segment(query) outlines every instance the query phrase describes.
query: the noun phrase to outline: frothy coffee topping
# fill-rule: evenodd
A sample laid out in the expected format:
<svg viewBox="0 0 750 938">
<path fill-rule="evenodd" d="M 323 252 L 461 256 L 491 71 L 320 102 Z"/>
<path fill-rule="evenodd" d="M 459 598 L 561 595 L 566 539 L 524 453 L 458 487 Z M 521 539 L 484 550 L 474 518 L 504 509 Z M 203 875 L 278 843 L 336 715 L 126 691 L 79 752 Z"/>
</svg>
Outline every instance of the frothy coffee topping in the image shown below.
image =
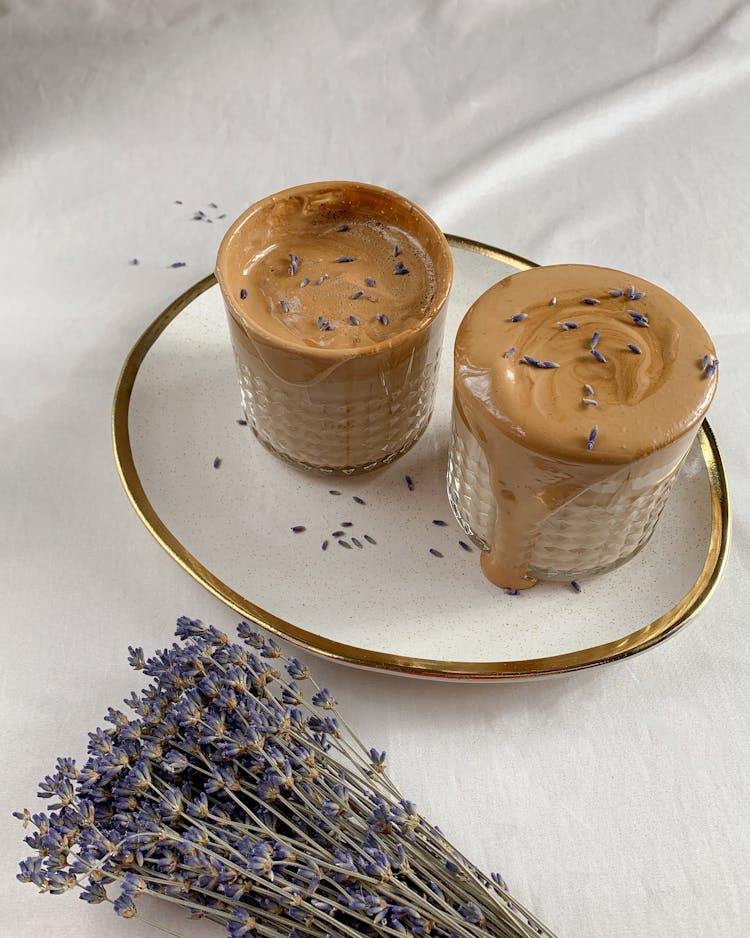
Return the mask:
<svg viewBox="0 0 750 938">
<path fill-rule="evenodd" d="M 512 589 L 534 585 L 526 573 L 534 541 L 545 518 L 590 486 L 633 463 L 633 475 L 652 470 L 670 446 L 686 435 L 703 417 L 716 389 L 715 347 L 701 324 L 685 306 L 659 287 L 615 270 L 579 265 L 559 265 L 522 272 L 495 285 L 474 304 L 459 329 L 455 347 L 455 402 L 461 416 L 486 453 L 497 510 L 495 537 L 489 555 L 482 556 L 483 569 L 492 581 Z"/>
<path fill-rule="evenodd" d="M 434 266 L 415 238 L 393 221 L 381 219 L 376 206 L 351 200 L 325 201 L 314 194 L 280 200 L 269 213 L 267 242 L 262 240 L 225 270 L 226 286 L 234 298 L 234 309 L 241 320 L 251 321 L 254 327 L 284 342 L 298 346 L 356 350 L 371 347 L 419 327 L 435 303 L 436 281 Z"/>
</svg>

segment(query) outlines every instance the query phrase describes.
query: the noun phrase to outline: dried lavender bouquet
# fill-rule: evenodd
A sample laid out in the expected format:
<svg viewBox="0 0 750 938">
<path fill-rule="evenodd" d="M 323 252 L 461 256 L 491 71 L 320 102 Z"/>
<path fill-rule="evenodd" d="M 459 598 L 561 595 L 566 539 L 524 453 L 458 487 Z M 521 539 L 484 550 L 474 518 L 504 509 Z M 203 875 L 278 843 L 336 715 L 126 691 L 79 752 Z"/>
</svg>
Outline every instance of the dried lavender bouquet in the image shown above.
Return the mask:
<svg viewBox="0 0 750 938">
<path fill-rule="evenodd" d="M 18 878 L 52 894 L 78 887 L 82 900 L 111 903 L 117 915 L 135 917 L 138 896 L 153 894 L 223 927 L 230 938 L 433 935 L 437 938 L 524 938 L 553 935 L 509 893 L 500 875 L 483 875 L 404 799 L 385 772 L 385 754 L 365 747 L 345 723 L 330 692 L 317 686 L 300 660 L 284 656 L 279 646 L 244 622 L 237 628 L 243 644 L 232 643 L 227 635 L 198 621 L 180 618 L 175 632 L 182 641 L 146 660 L 142 649 L 129 648 L 131 665 L 152 679 L 146 689 L 126 700 L 136 719 L 110 707 L 105 719 L 111 726 L 89 733 L 88 760 L 80 770 L 71 758 L 58 758 L 55 772 L 40 783 L 39 797 L 51 800 L 48 813 L 15 812 L 25 827 L 34 828 L 24 841 L 37 853 L 21 863 Z M 309 700 L 299 686 L 310 683 Z"/>
</svg>

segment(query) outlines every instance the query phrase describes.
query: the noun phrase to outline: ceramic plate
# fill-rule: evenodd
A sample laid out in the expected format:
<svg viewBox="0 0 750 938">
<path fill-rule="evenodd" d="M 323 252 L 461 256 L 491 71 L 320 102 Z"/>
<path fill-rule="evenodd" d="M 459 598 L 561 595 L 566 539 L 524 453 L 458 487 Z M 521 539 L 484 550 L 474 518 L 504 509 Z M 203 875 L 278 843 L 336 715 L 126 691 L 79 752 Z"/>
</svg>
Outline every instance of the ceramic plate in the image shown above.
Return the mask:
<svg viewBox="0 0 750 938">
<path fill-rule="evenodd" d="M 718 580 L 726 558 L 729 533 L 729 508 L 726 483 L 716 442 L 706 422 L 691 451 L 652 540 L 640 554 L 618 570 L 584 582 L 581 594 L 564 584 L 542 584 L 516 597 L 490 586 L 479 570 L 479 551 L 466 552 L 458 541 L 468 541 L 451 516 L 444 487 L 450 423 L 453 336 L 464 313 L 478 295 L 499 279 L 534 264 L 498 249 L 449 235 L 455 261 L 455 283 L 451 296 L 435 412 L 425 435 L 406 455 L 381 471 L 352 478 L 320 477 L 299 471 L 270 454 L 238 420 L 243 416 L 221 296 L 211 275 L 180 296 L 147 329 L 126 360 L 115 396 L 113 422 L 115 455 L 124 486 L 141 519 L 167 552 L 207 589 L 245 617 L 308 650 L 353 665 L 431 678 L 505 680 L 546 676 L 612 662 L 654 646 L 681 627 L 705 604 Z M 331 534 L 342 529 L 351 548 L 341 547 Z"/>
</svg>

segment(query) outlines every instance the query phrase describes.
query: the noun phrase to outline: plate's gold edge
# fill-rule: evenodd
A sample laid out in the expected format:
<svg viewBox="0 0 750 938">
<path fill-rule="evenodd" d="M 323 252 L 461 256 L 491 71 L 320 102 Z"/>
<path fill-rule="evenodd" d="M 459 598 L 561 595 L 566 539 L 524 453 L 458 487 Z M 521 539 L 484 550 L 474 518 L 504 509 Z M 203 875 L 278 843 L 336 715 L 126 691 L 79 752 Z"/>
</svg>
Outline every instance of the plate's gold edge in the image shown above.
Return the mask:
<svg viewBox="0 0 750 938">
<path fill-rule="evenodd" d="M 352 646 L 319 636 L 279 618 L 248 600 L 215 576 L 193 556 L 166 526 L 153 508 L 143 488 L 135 466 L 129 434 L 129 412 L 131 396 L 141 364 L 159 336 L 184 308 L 217 281 L 211 273 L 175 299 L 144 331 L 127 356 L 116 385 L 112 413 L 112 434 L 115 462 L 123 486 L 138 516 L 155 539 L 180 566 L 213 595 L 238 613 L 280 637 L 319 655 L 357 666 L 430 678 L 495 681 L 548 676 L 592 667 L 634 655 L 649 648 L 675 633 L 705 605 L 719 581 L 727 559 L 731 525 L 730 503 L 726 477 L 717 443 L 709 425 L 705 420 L 699 433 L 701 451 L 709 480 L 711 504 L 711 536 L 704 565 L 694 585 L 675 606 L 646 626 L 615 641 L 559 655 L 508 662 L 449 661 L 401 656 Z M 487 256 L 522 270 L 538 266 L 527 259 L 472 239 L 446 234 L 450 246 Z"/>
</svg>

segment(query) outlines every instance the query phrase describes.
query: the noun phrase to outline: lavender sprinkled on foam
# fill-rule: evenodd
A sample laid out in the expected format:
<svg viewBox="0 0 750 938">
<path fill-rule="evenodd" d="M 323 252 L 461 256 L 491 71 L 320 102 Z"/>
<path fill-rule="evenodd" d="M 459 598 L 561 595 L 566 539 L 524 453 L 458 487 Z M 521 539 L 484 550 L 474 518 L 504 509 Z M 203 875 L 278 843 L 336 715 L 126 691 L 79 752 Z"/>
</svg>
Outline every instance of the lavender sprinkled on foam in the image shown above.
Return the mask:
<svg viewBox="0 0 750 938">
<path fill-rule="evenodd" d="M 510 317 L 508 321 L 514 323 L 522 321 L 528 318 L 528 314 L 524 313 L 519 313 Z"/>
<path fill-rule="evenodd" d="M 393 256 L 394 258 L 399 256 L 400 252 L 400 250 L 398 244 L 394 244 L 393 251 Z"/>
<path fill-rule="evenodd" d="M 607 359 L 597 348 L 592 348 L 591 352 L 595 359 L 601 363 L 606 363 Z"/>
<path fill-rule="evenodd" d="M 571 580 L 570 585 L 576 593 L 580 593 L 582 592 L 582 588 L 580 584 L 575 580 Z"/>
<path fill-rule="evenodd" d="M 300 287 L 303 288 L 310 284 L 310 279 L 306 277 L 300 282 Z"/>
<path fill-rule="evenodd" d="M 393 271 L 394 275 L 404 275 L 409 274 L 409 269 L 405 267 L 404 263 L 402 261 L 398 261 Z"/>
<path fill-rule="evenodd" d="M 360 322 L 357 317 L 353 315 L 349 315 L 349 321 L 352 325 L 356 326 L 360 326 Z"/>
<path fill-rule="evenodd" d="M 526 364 L 538 369 L 555 369 L 560 367 L 558 363 L 551 361 L 540 361 L 529 355 L 524 355 L 520 361 L 521 364 Z"/>
<path fill-rule="evenodd" d="M 284 299 L 280 299 L 279 301 L 279 305 L 281 309 L 284 313 L 288 313 L 289 311 L 289 306 L 288 302 Z"/>
<path fill-rule="evenodd" d="M 642 299 L 645 295 L 645 291 L 636 291 L 634 285 L 629 285 L 627 292 L 628 299 L 632 301 Z"/>
<path fill-rule="evenodd" d="M 718 365 L 719 365 L 719 360 L 715 357 L 711 357 L 707 364 L 705 365 L 704 369 L 704 373 L 707 378 L 711 378 L 714 374 Z"/>
<path fill-rule="evenodd" d="M 615 290 L 609 290 L 608 293 L 610 297 L 617 298 L 622 297 L 624 294 L 622 290 L 618 290 L 614 289 Z"/>
<path fill-rule="evenodd" d="M 367 277 L 365 282 L 367 286 L 372 288 L 376 286 L 376 282 L 374 278 L 370 277 Z"/>
<path fill-rule="evenodd" d="M 581 402 L 585 405 L 594 406 L 598 406 L 598 402 L 594 399 L 590 398 L 583 398 Z"/>
<path fill-rule="evenodd" d="M 315 285 L 319 286 L 323 284 L 323 283 L 326 279 L 330 279 L 328 274 L 325 274 L 321 276 L 315 281 Z"/>
<path fill-rule="evenodd" d="M 596 425 L 591 429 L 586 446 L 589 451 L 593 450 L 596 441 L 598 436 L 599 429 Z"/>
<path fill-rule="evenodd" d="M 632 310 L 627 311 L 633 320 L 633 324 L 639 327 L 649 327 L 649 321 L 647 316 L 636 311 Z"/>
<path fill-rule="evenodd" d="M 344 232 L 348 231 L 350 226 L 347 224 L 343 224 L 338 226 L 335 230 L 338 232 Z"/>
<path fill-rule="evenodd" d="M 360 298 L 364 295 L 364 291 L 360 290 L 354 293 L 351 297 L 352 300 L 356 300 Z"/>
<path fill-rule="evenodd" d="M 587 305 L 599 305 L 601 300 L 592 297 L 586 297 L 581 301 Z"/>
<path fill-rule="evenodd" d="M 587 395 L 591 397 L 595 396 L 595 392 L 593 388 L 590 384 L 584 384 L 584 389 Z"/>
<path fill-rule="evenodd" d="M 579 328 L 579 326 L 576 322 L 572 321 L 567 321 L 560 323 L 560 325 L 562 331 L 574 330 Z"/>
<path fill-rule="evenodd" d="M 597 331 L 595 331 L 591 339 L 590 343 L 590 347 L 592 350 L 596 348 L 600 339 L 600 333 Z"/>
<path fill-rule="evenodd" d="M 405 479 L 405 480 L 407 487 L 409 491 L 413 491 L 414 489 L 414 483 L 411 476 L 406 474 Z"/>
<path fill-rule="evenodd" d="M 294 252 L 290 252 L 289 255 L 290 261 L 290 265 L 288 269 L 290 276 L 296 276 L 300 263 L 300 259 Z"/>
<path fill-rule="evenodd" d="M 386 314 L 381 313 L 376 315 L 375 319 L 383 325 L 387 326 L 389 321 Z"/>
<path fill-rule="evenodd" d="M 341 256 L 335 259 L 335 263 L 349 263 L 354 261 L 357 259 L 353 256 Z"/>
<path fill-rule="evenodd" d="M 634 353 L 639 355 L 643 353 L 642 352 L 639 346 L 634 343 L 628 343 L 627 348 Z"/>
<path fill-rule="evenodd" d="M 503 354 L 503 358 L 511 358 L 517 351 L 516 347 L 511 347 Z"/>
<path fill-rule="evenodd" d="M 240 290 L 240 294 L 239 295 L 242 300 L 246 299 L 248 294 L 247 295 L 247 290 L 244 288 Z"/>
<path fill-rule="evenodd" d="M 504 591 L 505 594 L 511 596 L 519 596 L 521 591 L 517 589 L 507 588 L 505 588 Z"/>
<path fill-rule="evenodd" d="M 317 323 L 318 327 L 321 331 L 332 331 L 333 327 L 329 321 L 325 320 L 323 316 L 319 315 L 317 319 Z"/>
</svg>

